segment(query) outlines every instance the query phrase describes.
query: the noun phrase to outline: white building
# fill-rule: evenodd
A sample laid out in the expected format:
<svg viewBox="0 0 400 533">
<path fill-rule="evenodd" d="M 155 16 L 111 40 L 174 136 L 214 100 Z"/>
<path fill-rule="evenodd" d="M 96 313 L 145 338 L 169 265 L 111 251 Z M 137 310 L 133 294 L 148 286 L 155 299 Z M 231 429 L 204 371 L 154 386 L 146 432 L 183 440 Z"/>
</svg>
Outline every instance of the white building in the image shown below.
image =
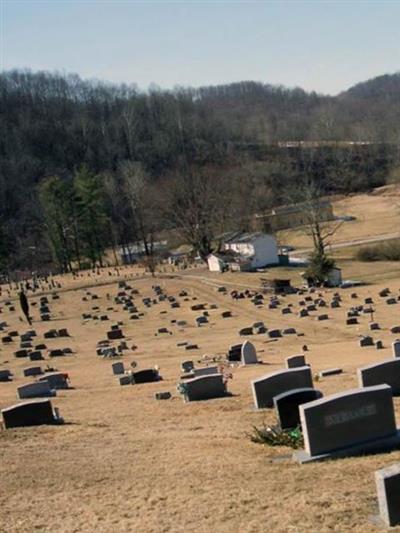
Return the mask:
<svg viewBox="0 0 400 533">
<path fill-rule="evenodd" d="M 223 245 L 223 252 L 210 254 L 207 260 L 210 271 L 221 272 L 225 270 L 244 271 L 253 270 L 267 266 L 279 264 L 278 247 L 275 238 L 270 235 L 259 233 L 231 233 L 221 237 Z"/>
<path fill-rule="evenodd" d="M 210 254 L 207 259 L 209 270 L 213 272 L 223 272 L 225 269 L 226 262 L 224 260 L 219 254 Z"/>
<path fill-rule="evenodd" d="M 271 235 L 260 233 L 240 233 L 231 236 L 224 240 L 224 249 L 234 251 L 244 258 L 250 259 L 250 264 L 252 269 L 260 268 L 269 265 L 274 265 L 279 264 L 278 249 L 277 243 L 275 237 Z"/>
</svg>

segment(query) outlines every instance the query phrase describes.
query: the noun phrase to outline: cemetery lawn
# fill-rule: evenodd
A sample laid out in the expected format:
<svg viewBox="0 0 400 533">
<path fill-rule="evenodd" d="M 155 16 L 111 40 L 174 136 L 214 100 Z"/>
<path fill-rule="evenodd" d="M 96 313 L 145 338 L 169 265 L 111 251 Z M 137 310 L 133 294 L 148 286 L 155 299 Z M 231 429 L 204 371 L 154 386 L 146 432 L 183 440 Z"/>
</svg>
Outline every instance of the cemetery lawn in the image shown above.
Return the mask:
<svg viewBox="0 0 400 533">
<path fill-rule="evenodd" d="M 376 295 L 386 285 L 396 294 L 400 288 L 398 265 L 357 264 L 343 258 L 344 277 L 366 277 L 371 285 L 339 291 L 343 299 L 342 308 L 320 310 L 330 317 L 321 323 L 312 318 L 299 319 L 296 312 L 282 316 L 279 310 L 258 309 L 247 299 L 234 301 L 229 295 L 229 289 L 259 288 L 261 277 L 290 277 L 299 285 L 299 270 L 273 269 L 266 274 L 212 274 L 201 268 L 153 279 L 139 275 L 135 268 L 122 269 L 120 274 L 130 276 L 129 284 L 140 291 L 134 302 L 145 315 L 139 320 L 128 320 L 128 313 L 112 301 L 120 290 L 116 280 L 105 273 L 97 280 L 85 277 L 79 283 L 63 277 L 59 301 L 49 298 L 53 320 L 40 323 L 37 309 L 31 308 L 40 343 L 47 328 L 68 328 L 71 338 L 45 339 L 49 348 L 71 347 L 76 354 L 44 361 L 69 374 L 73 390 L 60 390 L 52 401 L 67 422 L 62 426 L 44 426 L 0 431 L 0 532 L 58 531 L 135 532 L 278 532 L 379 531 L 370 518 L 377 513 L 374 471 L 400 461 L 400 452 L 303 465 L 291 461 L 292 450 L 285 447 L 270 448 L 250 442 L 251 427 L 275 423 L 274 410 L 254 411 L 250 380 L 283 368 L 286 357 L 302 353 L 303 344 L 308 346 L 306 357 L 314 375 L 325 369 L 341 367 L 344 373 L 314 381 L 314 386 L 326 395 L 357 387 L 356 368 L 392 357 L 390 344 L 396 337 L 388 329 L 400 322 L 399 305 L 390 306 Z M 176 390 L 182 360 L 200 360 L 204 354 L 224 356 L 231 345 L 247 340 L 238 336 L 238 330 L 262 320 L 269 329 L 293 327 L 305 336 L 289 335 L 272 342 L 265 334 L 250 337 L 263 364 L 234 368 L 228 384 L 231 397 L 185 404 Z M 12 356 L 19 343 L 0 345 L 0 369 L 9 368 L 14 374 L 14 381 L 0 384 L 0 409 L 16 403 L 16 387 L 32 380 L 21 375 L 30 362 Z M 361 315 L 358 326 L 345 326 L 345 310 L 369 296 L 375 300 L 375 318 L 382 330 L 372 334 L 384 342 L 385 349 L 359 348 L 357 336 L 368 333 L 369 315 Z M 139 370 L 159 365 L 162 382 L 120 387 L 110 365 L 121 359 L 127 369 L 134 360 Z M 128 344 L 138 346 L 120 359 L 102 359 L 96 355 L 96 344 L 119 319 Z M 151 285 L 159 284 L 169 296 L 187 290 L 190 302 L 178 297 L 181 307 L 173 310 L 166 301 L 145 309 L 141 297 L 154 297 Z M 19 320 L 20 312 L 9 312 L 4 306 L 0 317 L 21 333 L 30 328 Z M 209 323 L 197 328 L 194 319 L 201 313 L 189 310 L 194 303 L 208 303 Z M 110 321 L 82 320 L 82 313 L 93 313 L 92 306 L 100 306 L 99 314 L 108 314 Z M 198 344 L 200 350 L 188 351 L 176 344 L 185 341 Z M 155 401 L 155 392 L 171 391 L 171 400 Z M 298 311 L 299 296 L 293 295 L 283 298 Z M 99 299 L 82 301 L 88 287 Z M 400 399 L 394 398 L 397 419 L 400 426 Z M 178 327 L 170 320 L 187 320 L 187 327 Z M 174 333 L 154 335 L 161 326 Z M 221 312 L 231 310 L 233 318 L 222 319 Z M 228 288 L 227 296 L 215 289 L 222 284 Z M 325 297 L 329 302 L 334 290 L 325 290 Z M 357 291 L 358 301 L 349 297 Z"/>
</svg>

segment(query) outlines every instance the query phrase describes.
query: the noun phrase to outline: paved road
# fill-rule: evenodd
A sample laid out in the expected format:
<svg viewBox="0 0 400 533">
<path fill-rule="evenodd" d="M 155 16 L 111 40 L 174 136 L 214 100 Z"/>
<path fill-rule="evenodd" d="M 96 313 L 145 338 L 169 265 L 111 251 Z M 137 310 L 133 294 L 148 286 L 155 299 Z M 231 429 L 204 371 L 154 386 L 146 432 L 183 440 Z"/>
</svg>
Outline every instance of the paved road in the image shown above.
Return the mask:
<svg viewBox="0 0 400 533">
<path fill-rule="evenodd" d="M 335 250 L 359 245 L 375 243 L 393 239 L 400 238 L 400 232 L 391 233 L 376 235 L 373 237 L 358 239 L 351 240 L 337 243 L 329 246 L 328 249 Z M 313 251 L 313 248 L 309 248 L 305 249 L 297 249 L 292 252 L 290 252 L 289 256 L 296 256 L 300 255 L 307 254 Z"/>
</svg>

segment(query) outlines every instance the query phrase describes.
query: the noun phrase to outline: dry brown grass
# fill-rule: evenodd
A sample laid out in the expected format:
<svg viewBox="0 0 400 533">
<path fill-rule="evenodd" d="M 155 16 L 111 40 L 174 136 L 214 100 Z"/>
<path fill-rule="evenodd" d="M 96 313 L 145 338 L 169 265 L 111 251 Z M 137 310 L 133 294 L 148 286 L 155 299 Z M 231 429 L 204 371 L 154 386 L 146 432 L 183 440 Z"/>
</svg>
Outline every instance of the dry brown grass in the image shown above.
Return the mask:
<svg viewBox="0 0 400 533">
<path fill-rule="evenodd" d="M 355 329 L 344 327 L 344 309 L 328 311 L 332 319 L 325 323 L 280 316 L 279 312 L 255 310 L 248 301 L 235 302 L 215 291 L 214 285 L 259 287 L 259 274 L 226 274 L 220 278 L 202 270 L 189 272 L 180 279 L 158 280 L 172 295 L 185 287 L 200 300 L 219 304 L 219 309 L 212 312 L 211 326 L 198 329 L 193 326 L 195 314 L 188 309 L 189 303 L 177 310 L 170 310 L 166 303 L 150 309 L 140 322 L 125 322 L 124 330 L 139 347 L 137 352 L 123 356 L 127 366 L 132 359 L 142 367 L 159 364 L 164 382 L 133 387 L 119 387 L 111 373 L 111 362 L 98 359 L 95 354 L 96 341 L 104 336 L 108 323 L 83 323 L 79 316 L 97 302 L 82 303 L 83 287 L 111 283 L 94 289 L 101 296 L 100 305 L 107 308 L 106 292 L 117 293 L 116 285 L 105 272 L 101 279 L 84 277 L 76 282 L 62 281 L 69 291 L 61 294 L 61 300 L 53 304 L 57 321 L 49 324 L 35 323 L 34 327 L 41 333 L 50 326 L 67 327 L 73 336 L 70 341 L 47 341 L 51 347 L 70 345 L 77 351 L 76 357 L 54 360 L 58 368 L 69 372 L 76 390 L 60 392 L 54 402 L 68 423 L 62 427 L 42 427 L 0 432 L 0 531 L 8 531 L 198 531 L 282 532 L 325 531 L 375 531 L 369 517 L 377 512 L 373 474 L 376 469 L 400 460 L 400 452 L 304 466 L 292 463 L 289 457 L 291 450 L 284 448 L 267 449 L 251 443 L 246 434 L 253 424 L 274 423 L 273 411 L 254 413 L 249 383 L 252 378 L 282 367 L 285 356 L 300 352 L 303 342 L 311 348 L 307 357 L 314 371 L 340 365 L 345 369 L 344 375 L 328 378 L 316 384 L 326 394 L 356 386 L 355 370 L 358 366 L 389 357 L 390 350 L 359 349 L 356 343 L 357 335 L 367 331 L 366 322 Z M 254 342 L 266 366 L 236 369 L 229 385 L 234 397 L 185 405 L 175 391 L 181 360 L 206 354 L 220 354 L 239 340 L 236 333 L 239 327 L 263 319 L 268 326 L 292 325 L 305 333 L 305 337 L 283 339 L 276 343 L 266 343 L 265 337 L 255 337 Z M 397 231 L 400 199 L 389 189 L 373 195 L 362 195 L 338 201 L 335 205 L 336 214 L 354 214 L 358 221 L 344 224 L 334 240 L 338 242 Z M 398 265 L 391 263 L 365 264 L 352 261 L 353 250 L 349 248 L 334 252 L 345 278 L 361 279 L 370 283 L 390 284 L 396 290 L 400 286 Z M 12 348 L 1 347 L 0 367 L 13 369 L 16 377 L 13 383 L 0 383 L 0 408 L 15 403 L 15 387 L 27 380 L 21 377 L 25 362 L 12 358 Z M 388 347 L 392 337 L 386 329 L 400 319 L 397 309 L 379 304 L 376 317 L 386 330 L 380 336 Z M 192 326 L 165 339 L 153 336 L 157 328 L 168 323 L 173 318 L 185 318 Z M 270 269 L 263 277 L 289 277 L 298 285 L 300 270 Z M 201 349 L 196 356 L 175 346 L 181 339 L 197 342 Z M 152 279 L 139 279 L 132 283 L 145 295 L 151 294 Z M 299 232 L 291 232 L 288 242 L 304 248 L 310 242 Z M 18 314 L 5 313 L 0 316 L 22 332 L 26 327 L 18 321 Z M 166 402 L 155 402 L 154 391 L 171 390 L 174 398 Z M 360 296 L 376 294 L 380 285 L 356 289 Z M 223 309 L 231 309 L 236 317 L 228 320 L 218 318 Z M 123 312 L 108 313 L 113 320 L 124 319 Z M 350 291 L 342 291 L 348 305 Z M 395 399 L 396 411 L 400 415 L 399 399 Z M 158 314 L 168 308 L 168 315 Z"/>
<path fill-rule="evenodd" d="M 400 231 L 400 187 L 392 185 L 376 189 L 371 194 L 362 194 L 338 199 L 333 202 L 334 214 L 339 216 L 344 215 L 351 215 L 356 217 L 356 220 L 344 223 L 331 240 L 331 244 L 338 244 L 347 242 L 356 239 L 367 239 L 376 236 L 382 236 Z M 280 241 L 284 244 L 289 244 L 294 246 L 299 249 L 304 248 L 308 248 L 312 246 L 311 239 L 305 234 L 304 230 L 286 230 L 279 233 Z"/>
<path fill-rule="evenodd" d="M 360 349 L 357 344 L 357 336 L 367 332 L 367 317 L 362 317 L 360 326 L 345 327 L 345 307 L 354 303 L 348 291 L 343 291 L 344 308 L 328 311 L 331 320 L 319 323 L 312 319 L 298 319 L 296 315 L 282 317 L 280 312 L 255 309 L 249 301 L 235 301 L 215 291 L 218 283 L 258 287 L 260 274 L 229 274 L 219 277 L 196 269 L 176 279 L 157 279 L 170 295 L 184 288 L 199 301 L 218 304 L 218 309 L 210 312 L 210 325 L 199 329 L 194 326 L 195 312 L 189 310 L 190 302 L 183 302 L 181 309 L 170 309 L 168 303 L 161 303 L 148 310 L 141 321 L 128 321 L 123 311 L 109 312 L 111 321 L 124 320 L 124 332 L 138 347 L 138 351 L 124 355 L 125 367 L 134 359 L 143 368 L 159 364 L 164 382 L 120 388 L 111 372 L 111 361 L 99 359 L 95 354 L 96 341 L 104 337 L 110 323 L 82 323 L 81 314 L 97 304 L 103 309 L 110 305 L 105 293 L 117 294 L 117 283 L 94 288 L 101 300 L 82 303 L 83 290 L 64 280 L 67 292 L 60 291 L 61 299 L 51 304 L 56 320 L 47 324 L 35 321 L 34 326 L 40 335 L 50 327 L 67 327 L 73 338 L 47 341 L 48 347 L 72 346 L 77 355 L 51 361 L 59 368 L 69 373 L 75 390 L 61 391 L 53 401 L 67 422 L 65 426 L 24 428 L 0 432 L 0 530 L 7 532 L 49 531 L 234 532 L 376 531 L 369 518 L 377 512 L 374 478 L 374 470 L 400 460 L 400 452 L 303 466 L 291 462 L 289 448 L 266 448 L 252 443 L 246 435 L 254 424 L 274 423 L 274 411 L 256 412 L 252 410 L 251 379 L 282 367 L 286 356 L 301 352 L 304 342 L 310 347 L 306 357 L 314 371 L 339 366 L 344 368 L 344 374 L 323 379 L 315 385 L 327 394 L 357 386 L 355 370 L 361 365 L 390 357 L 390 350 Z M 253 340 L 264 365 L 235 369 L 229 385 L 232 397 L 185 405 L 176 391 L 181 359 L 199 358 L 204 354 L 223 354 L 231 344 L 238 342 L 238 328 L 262 319 L 268 327 L 295 326 L 305 337 L 284 338 L 272 343 L 264 336 L 255 336 Z M 0 409 L 16 402 L 15 388 L 26 381 L 21 370 L 28 364 L 12 356 L 14 348 L 1 346 L 0 368 L 9 368 L 16 374 L 13 383 L 0 383 Z M 387 328 L 400 321 L 397 307 L 378 303 L 376 317 L 384 329 L 379 335 L 388 347 L 393 337 Z M 4 312 L 0 316 L 21 332 L 28 328 L 18 320 L 19 313 Z M 131 284 L 140 290 L 142 296 L 150 295 L 153 279 L 138 279 Z M 182 339 L 199 343 L 199 352 L 186 352 L 175 346 Z M 169 389 L 174 395 L 170 401 L 154 401 L 154 392 Z M 376 295 L 381 284 L 357 289 L 359 296 Z M 169 323 L 174 318 L 187 320 L 190 326 L 181 331 Z M 154 336 L 157 327 L 167 326 L 175 333 L 171 336 Z M 235 318 L 222 320 L 219 313 L 231 309 Z M 398 292 L 400 284 L 399 277 L 389 285 Z M 400 402 L 395 398 L 396 410 L 400 417 Z M 296 303 L 297 297 L 289 296 L 286 301 Z M 91 284 L 83 278 L 80 285 Z M 111 280 L 104 274 L 103 282 Z"/>
</svg>

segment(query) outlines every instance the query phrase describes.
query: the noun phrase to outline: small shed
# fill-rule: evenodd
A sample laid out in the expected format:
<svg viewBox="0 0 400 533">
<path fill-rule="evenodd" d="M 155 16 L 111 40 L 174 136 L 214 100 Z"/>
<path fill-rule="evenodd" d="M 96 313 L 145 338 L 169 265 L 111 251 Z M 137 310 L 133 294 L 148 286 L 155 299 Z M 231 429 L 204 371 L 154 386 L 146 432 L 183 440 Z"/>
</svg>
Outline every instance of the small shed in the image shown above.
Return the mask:
<svg viewBox="0 0 400 533">
<path fill-rule="evenodd" d="M 328 272 L 327 281 L 329 285 L 329 286 L 336 287 L 340 286 L 342 283 L 342 273 L 341 269 L 337 267 L 333 267 L 329 273 Z"/>
<path fill-rule="evenodd" d="M 211 254 L 207 257 L 207 259 L 208 267 L 211 272 L 224 272 L 226 269 L 226 264 L 222 257 L 219 255 L 215 253 Z"/>
</svg>

